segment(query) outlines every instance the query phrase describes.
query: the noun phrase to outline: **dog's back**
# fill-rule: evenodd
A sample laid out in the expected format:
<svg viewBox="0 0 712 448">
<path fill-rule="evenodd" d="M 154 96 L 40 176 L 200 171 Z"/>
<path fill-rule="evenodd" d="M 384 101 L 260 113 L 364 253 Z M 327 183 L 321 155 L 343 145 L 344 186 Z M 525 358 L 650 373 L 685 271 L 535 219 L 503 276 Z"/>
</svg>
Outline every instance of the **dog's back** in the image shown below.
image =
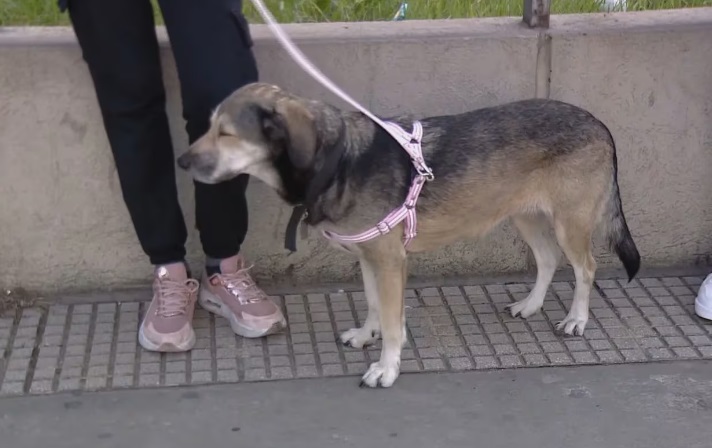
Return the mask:
<svg viewBox="0 0 712 448">
<path fill-rule="evenodd" d="M 592 114 L 576 106 L 555 100 L 530 99 L 453 115 L 433 117 L 422 120 L 424 128 L 423 151 L 437 178 L 425 186 L 419 204 L 419 236 L 413 243 L 412 251 L 428 250 L 464 237 L 478 237 L 485 234 L 504 219 L 541 213 L 555 225 L 571 227 L 568 233 L 580 232 L 583 240 L 589 239 L 597 224 L 602 224 L 611 247 L 619 256 L 631 278 L 637 273 L 640 257 L 631 236 L 623 213 L 617 179 L 617 164 L 615 144 L 608 128 Z M 394 179 L 393 173 L 382 168 L 373 176 Z M 398 120 L 406 130 L 410 124 L 407 120 Z M 379 194 L 366 187 L 363 194 Z"/>
<path fill-rule="evenodd" d="M 575 157 L 582 161 L 593 154 L 586 154 L 592 145 L 602 144 L 613 152 L 614 143 L 607 128 L 590 113 L 580 108 L 560 101 L 540 99 L 529 99 L 492 107 L 483 108 L 455 115 L 432 117 L 424 120 L 424 151 L 434 171 L 448 173 L 441 180 L 472 170 L 483 174 L 497 167 L 506 167 L 525 173 L 559 162 L 568 157 Z"/>
</svg>

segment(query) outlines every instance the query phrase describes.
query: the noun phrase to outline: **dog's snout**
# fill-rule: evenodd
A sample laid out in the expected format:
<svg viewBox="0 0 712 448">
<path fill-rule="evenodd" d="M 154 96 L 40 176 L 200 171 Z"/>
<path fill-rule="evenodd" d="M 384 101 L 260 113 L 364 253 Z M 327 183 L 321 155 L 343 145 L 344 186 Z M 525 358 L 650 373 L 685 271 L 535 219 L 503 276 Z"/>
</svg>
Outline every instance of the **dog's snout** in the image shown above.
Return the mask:
<svg viewBox="0 0 712 448">
<path fill-rule="evenodd" d="M 202 182 L 213 182 L 215 179 L 215 173 L 217 166 L 217 156 L 216 151 L 212 151 L 204 150 L 199 153 L 192 149 L 178 157 L 176 163 L 182 170 L 190 173 L 196 180 L 200 180 Z"/>
<path fill-rule="evenodd" d="M 190 153 L 184 153 L 177 159 L 177 163 L 180 168 L 184 170 L 188 170 L 190 168 L 191 164 L 191 158 Z"/>
</svg>

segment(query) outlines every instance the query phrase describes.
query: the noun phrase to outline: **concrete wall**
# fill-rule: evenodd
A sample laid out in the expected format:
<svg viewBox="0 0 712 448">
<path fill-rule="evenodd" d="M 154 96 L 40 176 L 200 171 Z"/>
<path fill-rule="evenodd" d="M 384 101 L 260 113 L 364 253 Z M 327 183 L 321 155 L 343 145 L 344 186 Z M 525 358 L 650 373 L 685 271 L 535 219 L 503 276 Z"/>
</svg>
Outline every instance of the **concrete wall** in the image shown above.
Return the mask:
<svg viewBox="0 0 712 448">
<path fill-rule="evenodd" d="M 454 112 L 545 94 L 588 108 L 610 126 L 619 148 L 620 179 L 625 210 L 646 266 L 692 265 L 707 261 L 712 249 L 712 8 L 608 15 L 554 16 L 547 37 L 523 26 L 518 18 L 387 23 L 314 24 L 287 26 L 288 32 L 324 72 L 379 115 L 406 112 L 424 115 Z M 88 73 L 70 29 L 5 29 L 0 29 L 0 285 L 48 291 L 114 287 L 146 282 L 151 269 L 138 245 L 122 199 Z M 249 190 L 251 232 L 243 251 L 255 262 L 256 275 L 269 283 L 349 281 L 358 277 L 355 260 L 331 250 L 314 233 L 308 242 L 299 241 L 300 251 L 288 257 L 281 244 L 289 212 L 266 187 L 253 180 Z M 459 244 L 413 260 L 410 273 L 422 277 L 521 273 L 530 266 L 525 248 L 506 225 L 483 241 Z M 340 103 L 293 64 L 264 27 L 252 26 L 262 77 L 308 96 Z M 186 148 L 175 67 L 163 31 L 159 29 L 177 154 Z M 193 228 L 193 204 L 189 178 L 181 173 L 178 179 L 188 225 Z M 190 261 L 197 264 L 201 259 L 195 233 L 189 239 Z M 609 254 L 601 251 L 600 266 L 619 266 Z"/>
</svg>

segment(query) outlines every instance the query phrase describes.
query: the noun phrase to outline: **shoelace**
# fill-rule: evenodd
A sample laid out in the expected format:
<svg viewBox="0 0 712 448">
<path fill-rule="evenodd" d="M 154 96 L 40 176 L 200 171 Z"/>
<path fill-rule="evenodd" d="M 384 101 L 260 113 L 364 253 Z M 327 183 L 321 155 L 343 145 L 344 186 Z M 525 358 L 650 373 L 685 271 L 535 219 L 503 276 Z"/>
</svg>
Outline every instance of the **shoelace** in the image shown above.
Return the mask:
<svg viewBox="0 0 712 448">
<path fill-rule="evenodd" d="M 261 302 L 267 299 L 267 297 L 263 291 L 259 288 L 251 277 L 248 272 L 253 266 L 253 265 L 246 268 L 238 269 L 235 273 L 221 274 L 220 275 L 226 288 L 239 300 L 243 300 L 247 303 L 256 303 Z"/>
<path fill-rule="evenodd" d="M 186 310 L 190 302 L 190 294 L 194 293 L 198 290 L 199 284 L 195 279 L 189 279 L 184 282 L 179 282 L 166 279 L 158 281 L 158 300 L 156 313 L 163 317 L 170 317 L 186 313 Z"/>
</svg>

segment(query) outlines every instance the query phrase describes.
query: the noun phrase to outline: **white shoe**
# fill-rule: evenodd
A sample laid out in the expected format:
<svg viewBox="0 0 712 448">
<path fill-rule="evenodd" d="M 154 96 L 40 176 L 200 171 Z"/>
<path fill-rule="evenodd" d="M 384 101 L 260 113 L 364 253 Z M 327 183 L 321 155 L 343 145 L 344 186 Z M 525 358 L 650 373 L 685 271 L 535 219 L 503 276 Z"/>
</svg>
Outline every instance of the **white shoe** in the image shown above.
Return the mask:
<svg viewBox="0 0 712 448">
<path fill-rule="evenodd" d="M 695 303 L 695 311 L 698 316 L 707 319 L 712 320 L 712 274 L 709 274 L 700 287 Z"/>
</svg>

